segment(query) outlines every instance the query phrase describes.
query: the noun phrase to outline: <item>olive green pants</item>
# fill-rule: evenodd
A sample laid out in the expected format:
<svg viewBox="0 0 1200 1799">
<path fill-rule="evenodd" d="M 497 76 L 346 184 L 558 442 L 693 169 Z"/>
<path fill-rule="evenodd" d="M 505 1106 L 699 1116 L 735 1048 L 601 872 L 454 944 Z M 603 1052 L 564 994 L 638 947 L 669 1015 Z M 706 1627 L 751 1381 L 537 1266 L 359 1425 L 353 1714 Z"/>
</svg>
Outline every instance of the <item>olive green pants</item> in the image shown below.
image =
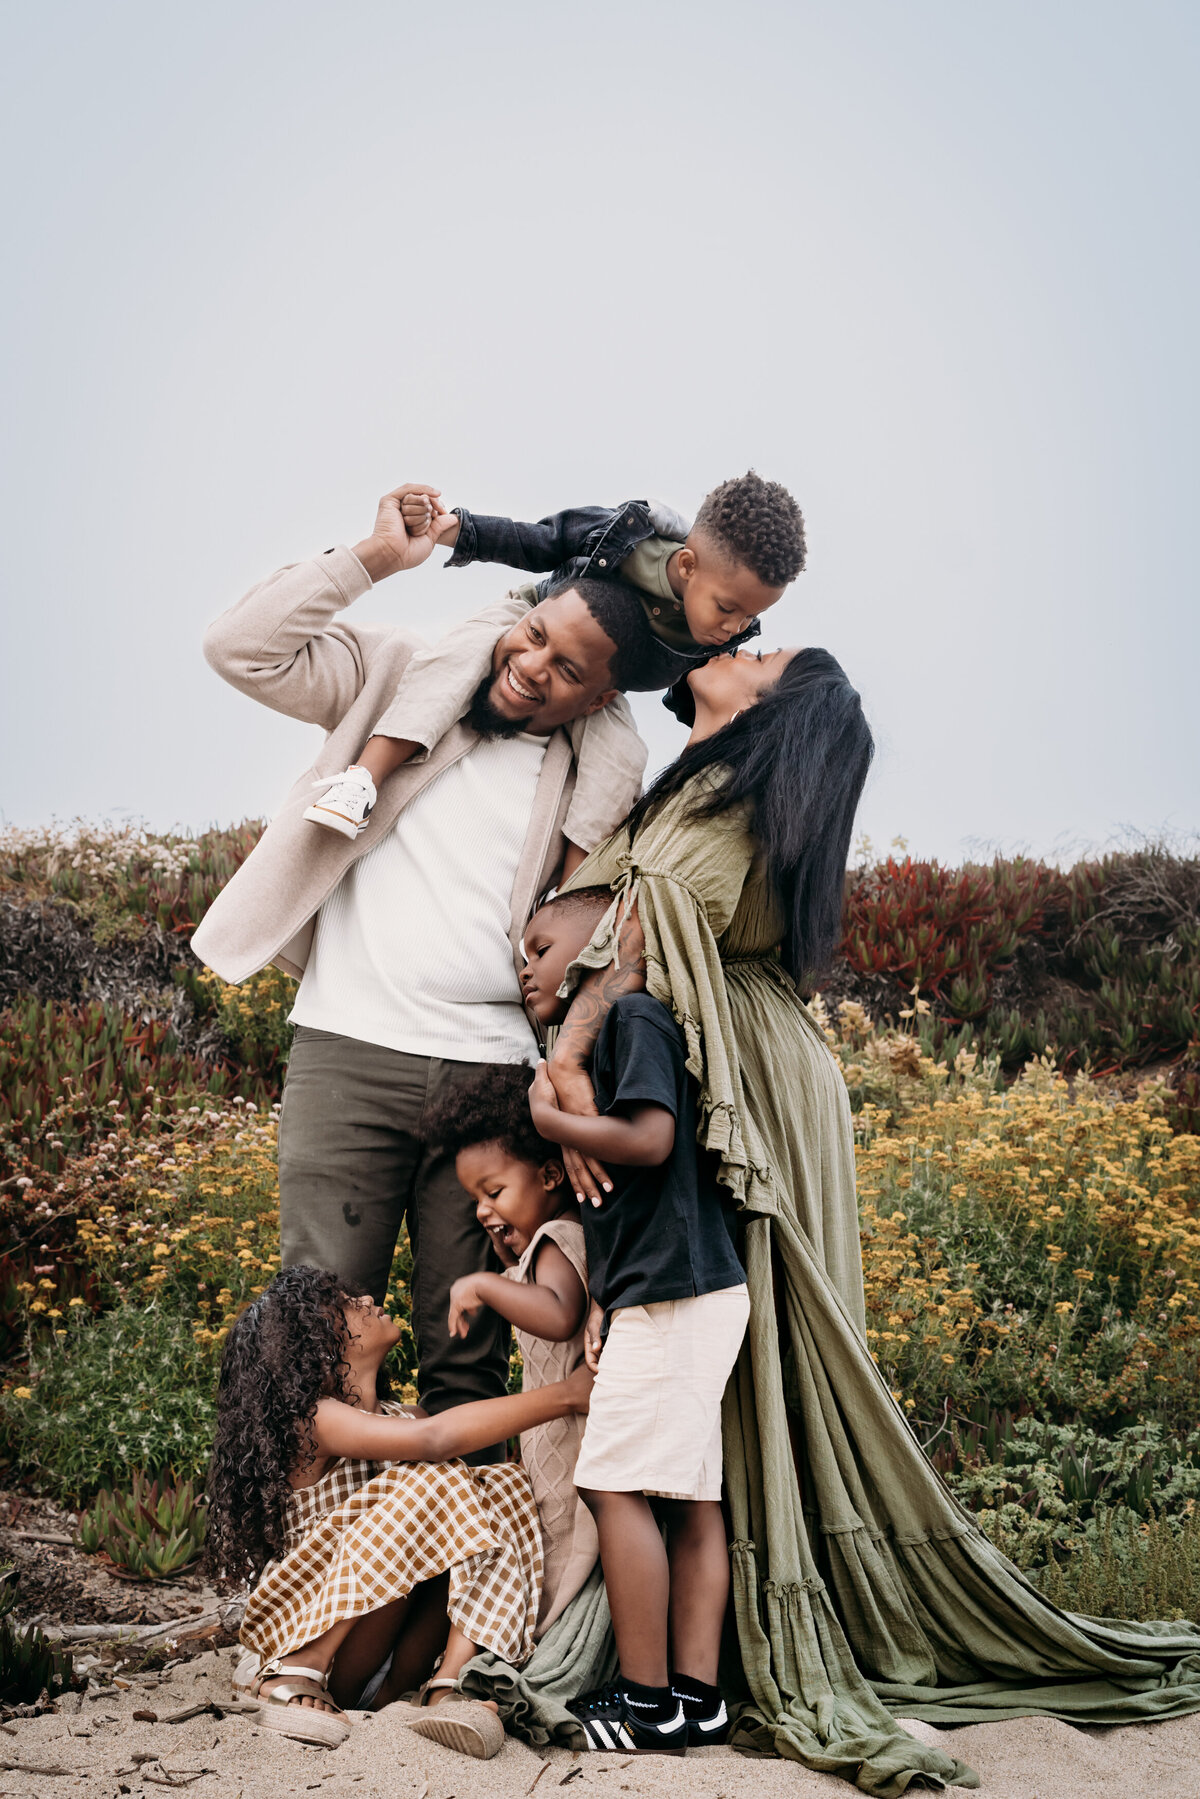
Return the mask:
<svg viewBox="0 0 1200 1799">
<path fill-rule="evenodd" d="M 427 1107 L 451 1085 L 482 1072 L 481 1065 L 415 1056 L 301 1025 L 296 1032 L 284 1090 L 278 1141 L 282 1266 L 307 1263 L 339 1274 L 352 1294 L 369 1292 L 378 1303 L 384 1299 L 401 1224 L 407 1222 L 412 1254 L 412 1320 L 419 1356 L 420 1404 L 434 1415 L 462 1402 L 502 1395 L 508 1385 L 509 1326 L 484 1308 L 463 1340 L 448 1333 L 449 1290 L 460 1275 L 501 1268 L 469 1197 L 457 1181 L 452 1160 L 431 1150 L 423 1140 L 422 1125 Z"/>
</svg>

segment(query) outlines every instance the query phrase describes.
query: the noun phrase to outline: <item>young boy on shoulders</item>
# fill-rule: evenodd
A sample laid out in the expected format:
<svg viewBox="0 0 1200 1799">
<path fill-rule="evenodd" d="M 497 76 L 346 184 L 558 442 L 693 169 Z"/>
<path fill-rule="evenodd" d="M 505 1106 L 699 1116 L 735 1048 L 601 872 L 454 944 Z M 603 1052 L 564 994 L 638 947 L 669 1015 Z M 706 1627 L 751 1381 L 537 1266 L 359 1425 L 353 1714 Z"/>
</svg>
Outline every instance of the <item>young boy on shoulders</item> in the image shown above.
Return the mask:
<svg viewBox="0 0 1200 1799">
<path fill-rule="evenodd" d="M 718 1682 L 718 1655 L 729 1588 L 729 1562 L 722 1506 L 721 1400 L 750 1316 L 746 1279 L 734 1244 L 734 1207 L 697 1144 L 696 1089 L 687 1071 L 684 1035 L 667 1007 L 643 991 L 618 998 L 601 1029 L 591 1064 L 598 1115 L 579 1117 L 560 1111 L 544 1063 L 535 1076 L 529 1105 L 540 1137 L 596 1156 L 608 1168 L 614 1187 L 601 1208 L 583 1208 L 592 1308 L 588 1324 L 588 1360 L 598 1373 L 575 1475 L 582 1497 L 595 1518 L 620 1665 L 616 1686 L 580 1697 L 572 1707 L 592 1749 L 669 1753 L 723 1741 L 729 1724 Z M 556 990 L 614 896 L 594 887 L 562 894 L 535 913 L 525 933 L 524 999 L 543 1027 L 560 1023 L 568 1007 Z"/>
<path fill-rule="evenodd" d="M 804 568 L 806 549 L 802 513 L 787 489 L 750 471 L 708 493 L 691 527 L 672 510 L 636 500 L 614 509 L 593 506 L 569 510 L 532 524 L 444 508 L 434 489 L 409 495 L 401 505 L 410 536 L 428 535 L 454 549 L 448 567 L 491 560 L 550 578 L 513 596 L 530 606 L 582 577 L 612 581 L 625 602 L 643 614 L 654 650 L 637 685 L 644 690 L 679 687 L 665 702 L 686 721 L 690 696 L 683 678 L 697 663 L 734 648 L 759 631 L 758 619 Z M 481 682 L 490 675 L 497 634 L 494 614 L 484 614 L 451 629 L 436 647 L 415 656 L 361 756 L 316 799 L 304 817 L 353 838 L 367 828 L 379 784 L 413 755 L 429 750 L 467 710 Z M 601 794 L 606 777 L 604 733 L 630 733 L 628 717 L 611 708 L 592 722 L 590 754 L 581 758 L 568 835 L 586 849 L 607 833 L 592 826 L 594 816 L 607 816 L 589 797 L 593 782 Z M 505 716 L 492 722 L 500 733 L 525 729 L 537 719 L 538 695 L 513 692 L 505 697 Z"/>
<path fill-rule="evenodd" d="M 463 1276 L 451 1286 L 449 1333 L 465 1337 L 471 1320 L 486 1305 L 514 1326 L 523 1365 L 522 1392 L 531 1393 L 566 1379 L 584 1360 L 584 1326 L 588 1303 L 586 1254 L 577 1203 L 566 1184 L 560 1155 L 536 1132 L 529 1106 L 531 1071 L 526 1064 L 494 1066 L 432 1109 L 425 1123 L 430 1142 L 455 1157 L 458 1181 L 475 1201 L 478 1222 L 491 1239 L 505 1270 Z M 595 1527 L 572 1482 L 582 1435 L 582 1418 L 571 1413 L 521 1434 L 521 1458 L 532 1487 L 542 1530 L 544 1566 L 542 1592 L 535 1637 L 542 1636 L 584 1584 L 596 1563 L 598 1546 Z"/>
</svg>

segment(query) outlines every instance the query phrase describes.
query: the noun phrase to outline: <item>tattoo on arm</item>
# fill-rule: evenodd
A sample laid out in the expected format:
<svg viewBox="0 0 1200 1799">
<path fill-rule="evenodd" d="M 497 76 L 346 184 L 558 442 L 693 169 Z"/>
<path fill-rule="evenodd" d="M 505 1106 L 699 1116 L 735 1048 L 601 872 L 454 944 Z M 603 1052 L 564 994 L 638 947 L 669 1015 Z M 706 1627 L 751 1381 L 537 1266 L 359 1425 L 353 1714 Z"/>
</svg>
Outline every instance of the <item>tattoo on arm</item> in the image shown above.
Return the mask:
<svg viewBox="0 0 1200 1799">
<path fill-rule="evenodd" d="M 606 1016 L 617 999 L 625 994 L 644 990 L 646 965 L 644 933 L 634 907 L 621 923 L 618 939 L 618 961 L 590 973 L 581 984 L 560 1029 L 553 1060 L 573 1062 L 586 1067 Z"/>
</svg>

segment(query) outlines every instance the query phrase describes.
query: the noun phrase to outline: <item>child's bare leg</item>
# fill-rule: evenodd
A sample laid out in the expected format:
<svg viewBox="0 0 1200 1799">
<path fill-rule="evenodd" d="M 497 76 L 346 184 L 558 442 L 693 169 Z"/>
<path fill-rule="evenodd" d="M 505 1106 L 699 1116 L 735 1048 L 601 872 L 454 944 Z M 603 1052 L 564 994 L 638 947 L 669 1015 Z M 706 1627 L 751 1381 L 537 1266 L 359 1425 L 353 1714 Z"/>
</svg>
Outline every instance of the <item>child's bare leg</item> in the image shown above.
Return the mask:
<svg viewBox="0 0 1200 1799">
<path fill-rule="evenodd" d="M 443 1657 L 437 1669 L 437 1678 L 456 1679 L 463 1669 L 479 1652 L 478 1645 L 469 1640 L 458 1626 L 451 1624 Z M 456 1696 L 450 1688 L 439 1688 L 428 1695 L 428 1704 L 432 1707 Z M 491 1710 L 498 1711 L 498 1706 L 492 1701 L 483 1701 Z"/>
<path fill-rule="evenodd" d="M 415 1588 L 410 1596 L 410 1605 L 401 1634 L 394 1645 L 392 1664 L 374 1702 L 378 1709 L 420 1686 L 430 1675 L 438 1657 L 446 1647 L 449 1624 L 446 1611 L 448 1592 L 448 1576 L 442 1575 Z"/>
<path fill-rule="evenodd" d="M 280 1681 L 287 1680 L 291 1669 L 301 1667 L 312 1668 L 324 1673 L 330 1668 L 338 1650 L 358 1620 L 351 1618 L 338 1622 L 326 1632 L 282 1657 L 280 1674 L 262 1683 L 261 1691 L 264 1696 Z M 303 1697 L 290 1703 L 330 1712 L 335 1708 L 333 1703 L 309 1697 Z"/>
<path fill-rule="evenodd" d="M 447 1618 L 448 1576 L 443 1575 L 416 1588 L 411 1596 L 412 1604 L 401 1633 L 394 1646 L 392 1664 L 373 1703 L 378 1710 L 419 1686 L 436 1671 L 439 1678 L 456 1679 L 464 1666 L 478 1653 L 478 1646 Z M 454 1694 L 452 1689 L 440 1688 L 428 1695 L 428 1704 L 433 1707 Z M 498 1709 L 492 1701 L 484 1701 L 493 1711 Z"/>
<path fill-rule="evenodd" d="M 596 1520 L 601 1559 L 623 1679 L 648 1687 L 663 1688 L 668 1683 L 667 1626 L 670 1591 L 670 1573 L 667 1551 L 648 1499 L 641 1493 L 580 1490 L 580 1495 Z"/>
<path fill-rule="evenodd" d="M 365 1685 L 381 1666 L 404 1632 L 414 1596 L 410 1593 L 353 1620 L 352 1625 L 336 1654 L 330 1673 L 329 1688 L 331 1697 L 342 1707 L 356 1706 Z"/>
<path fill-rule="evenodd" d="M 730 1584 L 730 1571 L 723 1511 L 719 1501 L 657 1501 L 666 1526 L 670 1581 L 669 1622 L 672 1672 L 712 1686 L 717 1684 L 720 1643 Z"/>
<path fill-rule="evenodd" d="M 368 741 L 355 766 L 366 769 L 378 789 L 384 779 L 405 763 L 422 746 L 411 740 L 374 735 Z"/>
</svg>

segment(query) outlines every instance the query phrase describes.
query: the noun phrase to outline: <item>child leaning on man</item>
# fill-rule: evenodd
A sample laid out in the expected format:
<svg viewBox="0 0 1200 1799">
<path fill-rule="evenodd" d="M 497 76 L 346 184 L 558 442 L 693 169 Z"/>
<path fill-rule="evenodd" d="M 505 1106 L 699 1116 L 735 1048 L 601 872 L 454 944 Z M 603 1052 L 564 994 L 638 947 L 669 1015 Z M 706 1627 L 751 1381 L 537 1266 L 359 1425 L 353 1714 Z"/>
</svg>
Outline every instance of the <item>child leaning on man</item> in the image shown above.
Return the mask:
<svg viewBox="0 0 1200 1799">
<path fill-rule="evenodd" d="M 621 1670 L 613 1687 L 580 1695 L 572 1706 L 590 1748 L 672 1753 L 724 1740 L 729 1726 L 716 1666 L 730 1582 L 723 1510 L 720 1403 L 750 1315 L 746 1281 L 734 1244 L 734 1208 L 696 1143 L 696 1089 L 687 1071 L 684 1037 L 667 1007 L 643 992 L 618 998 L 602 1027 L 591 1064 L 598 1116 L 578 1117 L 560 1111 L 546 1070 L 507 1066 L 490 1070 L 432 1124 L 431 1136 L 456 1153 L 457 1173 L 507 1267 L 505 1275 L 468 1275 L 452 1289 L 451 1330 L 486 1304 L 517 1326 L 529 1387 L 564 1376 L 582 1346 L 597 1376 L 588 1419 L 561 1419 L 530 1432 L 530 1474 L 540 1508 L 553 1616 L 585 1580 L 588 1537 L 559 1475 L 547 1494 L 536 1470 L 572 1459 L 541 1454 L 539 1439 L 551 1432 L 577 1446 L 576 1489 L 595 1524 Z M 536 912 L 526 931 L 525 998 L 543 1027 L 561 1022 L 567 1008 L 556 989 L 614 897 L 604 888 L 561 894 Z M 601 1158 L 611 1173 L 612 1191 L 600 1209 L 579 1208 L 565 1181 L 558 1144 Z M 550 1337 L 562 1353 L 542 1367 L 528 1342 Z M 584 1333 L 582 1274 L 592 1303 Z"/>
</svg>

